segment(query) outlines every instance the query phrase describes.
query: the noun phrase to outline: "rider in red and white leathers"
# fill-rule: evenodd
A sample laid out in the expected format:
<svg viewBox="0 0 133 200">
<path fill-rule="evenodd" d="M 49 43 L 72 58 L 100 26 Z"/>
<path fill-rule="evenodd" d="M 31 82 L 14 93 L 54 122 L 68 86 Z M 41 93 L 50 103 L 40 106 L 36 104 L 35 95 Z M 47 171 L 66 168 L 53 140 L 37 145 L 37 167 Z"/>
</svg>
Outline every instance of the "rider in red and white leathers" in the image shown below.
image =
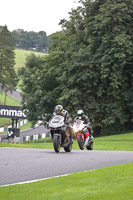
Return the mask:
<svg viewBox="0 0 133 200">
<path fill-rule="evenodd" d="M 74 121 L 76 121 L 76 119 L 79 119 L 85 122 L 83 123 L 87 125 L 86 126 L 89 132 L 89 141 L 93 142 L 93 138 L 91 129 L 91 125 L 89 117 L 85 115 L 83 110 L 78 110 L 77 113 L 78 114 L 75 118 Z"/>
</svg>

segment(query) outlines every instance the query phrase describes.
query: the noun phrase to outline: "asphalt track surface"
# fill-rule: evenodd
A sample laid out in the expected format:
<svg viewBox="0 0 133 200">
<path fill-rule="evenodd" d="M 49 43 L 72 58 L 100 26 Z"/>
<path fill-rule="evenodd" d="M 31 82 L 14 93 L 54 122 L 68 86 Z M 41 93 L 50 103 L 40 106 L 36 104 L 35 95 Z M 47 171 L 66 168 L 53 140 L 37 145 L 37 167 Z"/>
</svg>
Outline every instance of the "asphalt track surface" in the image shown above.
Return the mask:
<svg viewBox="0 0 133 200">
<path fill-rule="evenodd" d="M 21 94 L 19 90 L 13 90 L 12 92 L 8 91 L 8 94 L 12 96 L 21 101 L 22 99 Z"/>
<path fill-rule="evenodd" d="M 20 132 L 20 137 L 26 136 L 30 136 L 35 134 L 48 133 L 48 129 L 43 126 L 45 125 L 40 125 L 42 126 L 39 126 L 35 128 L 33 128 L 23 131 Z"/>
<path fill-rule="evenodd" d="M 60 153 L 55 153 L 53 149 L 42 149 L 18 148 L 0 147 L 0 186 L 17 183 L 36 180 L 41 179 L 68 174 L 81 171 L 92 170 L 109 166 L 117 165 L 127 163 L 133 162 L 133 151 L 90 151 L 72 150 L 72 152 L 68 153 L 61 149 Z"/>
</svg>

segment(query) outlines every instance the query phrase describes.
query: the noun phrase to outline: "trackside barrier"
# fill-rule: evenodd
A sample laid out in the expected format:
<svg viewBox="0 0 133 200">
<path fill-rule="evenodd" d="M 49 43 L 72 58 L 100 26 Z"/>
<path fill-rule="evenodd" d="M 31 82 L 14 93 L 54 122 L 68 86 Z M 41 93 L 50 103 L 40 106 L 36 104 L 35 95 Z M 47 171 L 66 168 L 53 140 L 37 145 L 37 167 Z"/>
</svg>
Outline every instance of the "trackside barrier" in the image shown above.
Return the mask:
<svg viewBox="0 0 133 200">
<path fill-rule="evenodd" d="M 33 140 L 38 140 L 38 135 L 33 135 Z"/>
<path fill-rule="evenodd" d="M 1 127 L 0 130 L 0 132 L 4 132 L 4 127 Z"/>
<path fill-rule="evenodd" d="M 4 132 L 7 131 L 9 130 L 7 129 L 12 127 L 12 125 L 4 127 L 2 127 L 0 128 L 0 132 Z M 27 123 L 27 119 L 23 120 L 21 122 L 17 123 L 17 127 L 19 127 Z"/>
<path fill-rule="evenodd" d="M 48 133 L 43 133 L 41 134 L 37 134 L 30 136 L 25 136 L 24 135 L 23 140 L 25 143 L 28 142 L 36 141 L 40 139 L 45 139 L 46 137 L 50 137 L 52 136 Z"/>
<path fill-rule="evenodd" d="M 36 141 L 40 139 L 45 139 L 47 137 L 51 137 L 50 133 L 43 133 L 41 134 L 37 134 L 29 136 L 17 137 L 16 137 L 13 139 L 10 138 L 10 140 L 6 138 L 8 137 L 0 137 L 0 142 L 5 143 L 14 143 L 12 142 L 22 144 L 23 142 L 27 143 L 26 142 L 30 143 L 28 142 Z"/>
</svg>

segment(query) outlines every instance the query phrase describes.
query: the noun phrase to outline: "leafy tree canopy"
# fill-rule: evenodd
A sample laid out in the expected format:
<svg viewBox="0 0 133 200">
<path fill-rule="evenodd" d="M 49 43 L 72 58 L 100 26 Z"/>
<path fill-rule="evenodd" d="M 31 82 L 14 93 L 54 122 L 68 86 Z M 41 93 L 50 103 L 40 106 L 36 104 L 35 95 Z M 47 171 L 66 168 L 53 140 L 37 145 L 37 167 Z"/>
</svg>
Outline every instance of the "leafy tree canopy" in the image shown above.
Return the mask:
<svg viewBox="0 0 133 200">
<path fill-rule="evenodd" d="M 17 29 L 12 32 L 12 36 L 13 36 L 16 48 L 29 49 L 35 49 L 37 51 L 44 51 L 44 50 L 46 51 L 49 45 L 49 38 L 46 34 L 46 32 L 42 31 L 41 31 L 37 33 L 33 31 L 28 32 L 23 30 L 24 29 Z"/>
<path fill-rule="evenodd" d="M 15 59 L 14 44 L 13 39 L 11 34 L 7 28 L 7 26 L 5 26 L 0 28 L 0 71 L 1 69 L 0 76 L 0 85 L 3 90 L 4 88 L 5 93 L 9 90 L 11 90 L 15 88 L 17 81 L 17 76 L 14 67 L 15 63 Z"/>
<path fill-rule="evenodd" d="M 52 34 L 52 43 L 49 49 L 49 56 L 44 60 L 40 60 L 40 62 L 34 63 L 34 69 L 38 74 L 38 81 L 35 85 L 36 73 L 31 72 L 31 68 L 27 69 L 28 78 L 33 77 L 34 81 L 34 93 L 32 93 L 32 102 L 35 107 L 36 100 L 40 101 L 37 104 L 40 110 L 37 114 L 36 109 L 32 107 L 36 116 L 42 113 L 52 113 L 53 109 L 56 104 L 61 104 L 70 112 L 72 116 L 75 116 L 78 109 L 83 109 L 90 118 L 92 122 L 93 127 L 99 127 L 103 129 L 107 127 L 108 132 L 118 128 L 118 131 L 133 128 L 133 78 L 133 22 L 133 0 L 97 0 L 93 1 L 89 0 L 80 0 L 81 6 L 76 9 L 71 11 L 69 20 L 61 20 L 60 24 L 62 25 L 63 31 Z M 26 73 L 24 79 L 25 86 L 24 95 L 26 97 L 28 105 L 32 105 L 28 99 L 31 94 L 28 89 L 28 81 L 26 82 Z M 34 59 L 37 61 L 40 58 L 35 58 L 30 60 L 31 63 Z"/>
</svg>

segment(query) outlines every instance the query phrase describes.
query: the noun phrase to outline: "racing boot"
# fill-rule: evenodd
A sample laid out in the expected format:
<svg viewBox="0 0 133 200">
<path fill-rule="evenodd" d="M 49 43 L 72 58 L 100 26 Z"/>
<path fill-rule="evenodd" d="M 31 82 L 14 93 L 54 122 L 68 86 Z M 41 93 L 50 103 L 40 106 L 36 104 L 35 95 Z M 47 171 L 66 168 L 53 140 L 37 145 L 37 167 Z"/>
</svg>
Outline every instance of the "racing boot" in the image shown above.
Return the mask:
<svg viewBox="0 0 133 200">
<path fill-rule="evenodd" d="M 73 144 L 73 134 L 71 132 L 70 137 L 70 143 Z"/>
<path fill-rule="evenodd" d="M 72 129 L 70 129 L 70 143 L 73 144 L 73 134 L 74 136 Z"/>
</svg>

